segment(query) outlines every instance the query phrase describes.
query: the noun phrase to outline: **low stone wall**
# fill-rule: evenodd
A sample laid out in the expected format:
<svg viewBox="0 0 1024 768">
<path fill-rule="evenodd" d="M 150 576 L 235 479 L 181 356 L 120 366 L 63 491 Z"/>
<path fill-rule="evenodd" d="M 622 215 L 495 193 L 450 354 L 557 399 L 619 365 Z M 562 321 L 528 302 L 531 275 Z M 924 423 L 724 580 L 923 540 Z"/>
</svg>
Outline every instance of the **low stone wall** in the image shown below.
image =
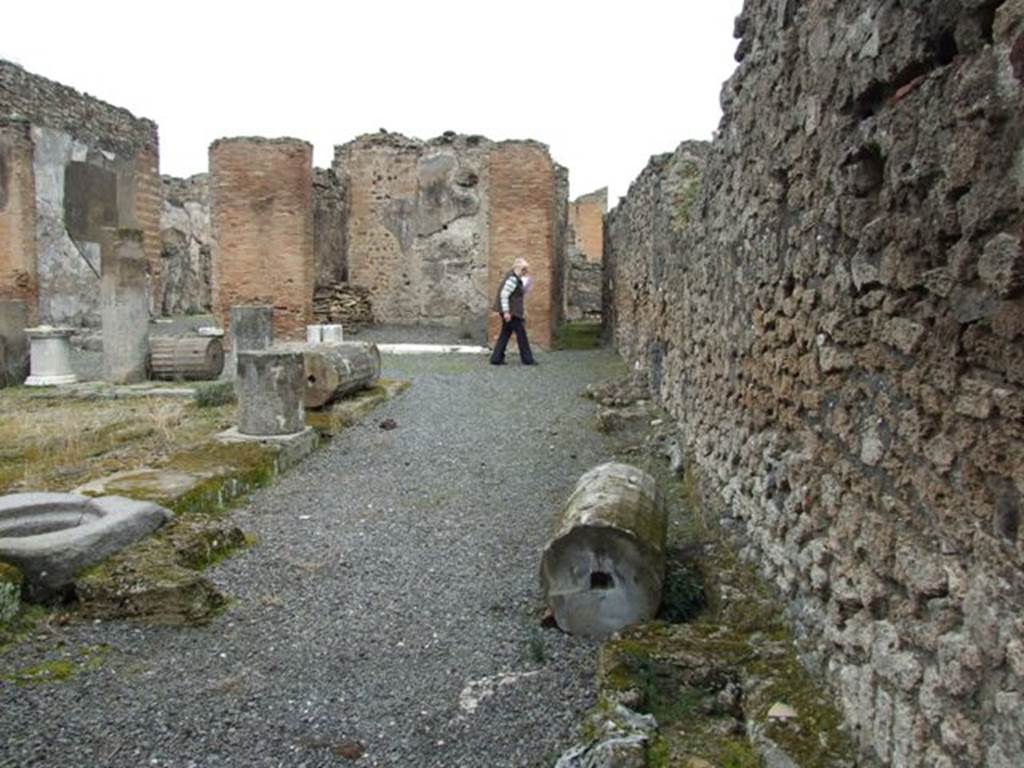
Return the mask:
<svg viewBox="0 0 1024 768">
<path fill-rule="evenodd" d="M 722 93 L 725 115 L 698 188 L 699 158 L 691 146 L 654 159 L 607 221 L 605 288 L 610 298 L 609 330 L 627 361 L 645 368 L 655 392 L 677 418 L 693 461 L 720 509 L 744 541 L 746 554 L 787 600 L 808 661 L 831 679 L 860 748 L 886 764 L 905 766 L 1014 766 L 1024 748 L 1024 548 L 1020 528 L 1024 473 L 1024 256 L 1022 252 L 1024 36 L 1024 2 L 895 4 L 874 0 L 790 2 L 748 0 L 737 24 L 741 65 Z"/>
</svg>

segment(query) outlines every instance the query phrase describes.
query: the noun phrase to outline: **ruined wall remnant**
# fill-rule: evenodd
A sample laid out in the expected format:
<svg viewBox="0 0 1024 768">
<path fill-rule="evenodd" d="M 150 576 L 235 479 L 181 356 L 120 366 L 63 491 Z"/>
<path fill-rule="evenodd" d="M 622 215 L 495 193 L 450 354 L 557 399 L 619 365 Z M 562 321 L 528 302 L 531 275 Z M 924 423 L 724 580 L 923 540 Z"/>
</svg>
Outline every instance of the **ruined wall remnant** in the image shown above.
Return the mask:
<svg viewBox="0 0 1024 768">
<path fill-rule="evenodd" d="M 334 171 L 345 187 L 348 209 L 345 223 L 348 278 L 352 285 L 368 291 L 376 322 L 411 325 L 420 324 L 459 327 L 470 336 L 484 339 L 493 298 L 495 273 L 505 274 L 513 259 L 505 229 L 515 226 L 515 200 L 529 198 L 529 193 L 514 197 L 531 178 L 541 183 L 527 202 L 523 223 L 532 234 L 523 234 L 523 245 L 537 248 L 533 251 L 515 251 L 538 265 L 542 277 L 534 300 L 538 343 L 546 345 L 551 331 L 542 329 L 559 315 L 563 277 L 557 252 L 564 241 L 568 173 L 553 164 L 544 146 L 533 142 L 505 142 L 497 144 L 482 137 L 447 133 L 428 142 L 384 132 L 362 136 L 335 149 Z M 508 154 L 514 146 L 528 148 L 525 155 L 540 157 L 541 171 L 525 169 L 520 179 Z M 503 223 L 499 239 L 495 241 L 495 218 Z"/>
<path fill-rule="evenodd" d="M 468 331 L 480 330 L 484 318 L 488 246 L 488 157 L 490 142 L 480 137 L 449 134 L 426 142 L 390 133 L 367 134 L 336 148 L 334 170 L 348 191 L 347 243 L 349 281 L 369 290 L 376 322 L 413 325 L 419 323 L 461 327 Z"/>
<path fill-rule="evenodd" d="M 213 308 L 227 328 L 230 306 L 249 304 L 267 304 L 274 306 L 274 334 L 279 339 L 304 338 L 304 328 L 312 319 L 313 275 L 313 218 L 312 145 L 295 139 L 232 138 L 216 140 L 210 146 L 210 194 L 214 241 L 213 274 Z"/>
<path fill-rule="evenodd" d="M 157 309 L 162 315 L 197 314 L 212 311 L 212 229 L 209 200 L 209 183 L 207 174 L 198 174 L 185 179 L 162 176 L 161 243 L 162 274 L 163 278 Z"/>
<path fill-rule="evenodd" d="M 569 225 L 573 228 L 575 248 L 590 262 L 600 264 L 603 258 L 603 221 L 608 205 L 608 191 L 606 187 L 576 198 L 569 206 Z"/>
<path fill-rule="evenodd" d="M 18 213 L 0 212 L 0 217 L 10 222 L 19 219 L 18 231 L 0 222 L 7 235 L 20 243 L 7 257 L 21 274 L 30 269 L 31 277 L 2 278 L 21 287 L 6 285 L 2 290 L 32 297 L 41 322 L 99 325 L 99 273 L 102 251 L 113 246 L 105 233 L 117 227 L 138 229 L 144 233 L 146 254 L 150 269 L 151 296 L 159 296 L 160 275 L 158 143 L 156 124 L 67 87 L 27 72 L 12 63 L 0 60 L 0 117 L 6 124 L 3 154 L 12 165 L 10 181 L 17 182 L 19 194 L 13 197 Z M 11 125 L 30 126 L 13 145 Z M 24 229 L 30 217 L 35 221 L 30 247 Z M 30 188 L 35 199 L 24 198 Z"/>
<path fill-rule="evenodd" d="M 492 303 L 502 278 L 510 268 L 515 258 L 522 256 L 529 261 L 535 284 L 526 300 L 527 327 L 530 340 L 542 346 L 551 346 L 555 326 L 560 319 L 561 289 L 564 273 L 564 256 L 557 252 L 559 215 L 556 201 L 560 189 L 564 189 L 546 146 L 535 142 L 518 141 L 495 143 L 491 153 L 490 273 L 488 297 Z M 489 338 L 493 340 L 500 330 L 500 319 L 492 312 L 489 317 Z"/>
<path fill-rule="evenodd" d="M 345 186 L 332 169 L 314 169 L 313 186 L 314 209 L 313 213 L 315 289 L 324 289 L 347 280 L 347 240 L 346 221 L 347 207 Z"/>
<path fill-rule="evenodd" d="M 1024 483 L 1024 262 L 1022 251 L 1024 2 L 892 4 L 875 0 L 788 2 L 749 0 L 737 24 L 742 64 L 723 92 L 724 118 L 695 195 L 670 189 L 685 174 L 681 155 L 656 158 L 607 220 L 606 285 L 612 299 L 611 332 L 629 362 L 643 363 L 658 394 L 677 417 L 696 465 L 718 507 L 740 524 L 748 555 L 789 599 L 792 618 L 807 641 L 808 659 L 828 673 L 862 749 L 886 764 L 908 766 L 1013 766 L 1024 748 L 1024 543 L 1020 534 Z"/>
</svg>

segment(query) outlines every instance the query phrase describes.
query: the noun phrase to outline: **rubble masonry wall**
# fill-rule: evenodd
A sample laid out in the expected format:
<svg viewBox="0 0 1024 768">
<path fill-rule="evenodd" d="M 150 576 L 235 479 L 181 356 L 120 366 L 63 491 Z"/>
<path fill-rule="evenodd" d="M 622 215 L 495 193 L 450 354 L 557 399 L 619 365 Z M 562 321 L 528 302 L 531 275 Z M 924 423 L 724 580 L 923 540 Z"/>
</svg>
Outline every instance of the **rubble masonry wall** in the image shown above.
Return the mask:
<svg viewBox="0 0 1024 768">
<path fill-rule="evenodd" d="M 626 360 L 648 370 L 652 387 L 676 417 L 712 506 L 741 534 L 746 554 L 786 597 L 808 661 L 828 674 L 862 749 L 886 764 L 905 766 L 1012 766 L 1024 748 L 1024 548 L 1021 533 L 1024 456 L 1024 257 L 1022 253 L 1024 1 L 898 4 L 876 0 L 747 1 L 737 24 L 739 69 L 722 91 L 725 115 L 711 149 L 693 144 L 654 159 L 607 220 L 605 291 L 610 300 L 609 329 Z"/>
</svg>

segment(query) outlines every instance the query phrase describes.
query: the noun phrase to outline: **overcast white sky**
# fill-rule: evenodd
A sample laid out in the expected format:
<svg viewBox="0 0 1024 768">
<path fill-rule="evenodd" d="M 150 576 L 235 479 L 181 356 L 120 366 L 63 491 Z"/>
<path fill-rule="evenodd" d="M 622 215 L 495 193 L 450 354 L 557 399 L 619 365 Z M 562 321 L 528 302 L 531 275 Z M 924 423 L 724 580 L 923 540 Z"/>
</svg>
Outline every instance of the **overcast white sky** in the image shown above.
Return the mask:
<svg viewBox="0 0 1024 768">
<path fill-rule="evenodd" d="M 208 144 L 217 137 L 239 135 L 294 136 L 314 143 L 316 166 L 330 166 L 334 145 L 382 127 L 425 139 L 449 130 L 497 138 L 535 138 L 548 144 L 555 159 L 569 168 L 573 197 L 607 185 L 613 205 L 653 154 L 671 150 L 684 138 L 710 138 L 720 118 L 720 85 L 734 71 L 732 25 L 742 0 L 672 2 L 641 0 L 614 3 L 555 0 L 412 2 L 273 2 L 222 3 L 186 1 L 160 3 L 79 0 L 75 2 L 18 2 L 4 8 L 0 56 L 159 123 L 162 172 L 181 176 L 206 171 Z"/>
</svg>

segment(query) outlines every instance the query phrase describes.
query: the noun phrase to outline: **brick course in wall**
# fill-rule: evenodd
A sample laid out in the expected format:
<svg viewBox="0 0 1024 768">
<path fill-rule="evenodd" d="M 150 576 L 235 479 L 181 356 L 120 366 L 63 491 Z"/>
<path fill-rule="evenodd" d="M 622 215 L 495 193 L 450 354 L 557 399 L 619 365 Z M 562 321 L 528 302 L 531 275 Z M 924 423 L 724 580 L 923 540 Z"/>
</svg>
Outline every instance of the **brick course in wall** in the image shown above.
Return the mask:
<svg viewBox="0 0 1024 768">
<path fill-rule="evenodd" d="M 1017 53 L 1024 49 L 1024 2 L 894 4 L 876 0 L 748 1 L 737 24 L 741 65 L 722 93 L 725 115 L 698 188 L 700 156 L 686 149 L 655 159 L 607 220 L 605 284 L 611 300 L 610 329 L 627 362 L 645 368 L 655 392 L 674 414 L 706 491 L 705 503 L 740 531 L 745 553 L 788 601 L 807 661 L 829 676 L 863 753 L 893 766 L 1017 766 L 1024 748 L 1024 329 L 1022 70 Z"/>
<path fill-rule="evenodd" d="M 491 247 L 489 282 L 492 303 L 501 280 L 517 257 L 524 257 L 529 261 L 534 282 L 526 301 L 527 328 L 531 343 L 544 347 L 551 345 L 559 315 L 564 264 L 556 250 L 557 221 L 555 200 L 558 187 L 555 168 L 546 146 L 535 142 L 502 142 L 495 145 L 490 157 L 491 185 L 490 243 Z M 493 342 L 500 330 L 500 318 L 494 313 L 489 314 L 489 339 Z"/>
<path fill-rule="evenodd" d="M 312 321 L 313 253 L 312 146 L 306 142 L 292 139 L 233 138 L 216 140 L 210 147 L 210 198 L 214 238 L 213 303 L 224 327 L 228 327 L 230 306 L 262 303 L 274 305 L 274 336 L 283 339 L 304 338 L 304 326 Z"/>
</svg>

